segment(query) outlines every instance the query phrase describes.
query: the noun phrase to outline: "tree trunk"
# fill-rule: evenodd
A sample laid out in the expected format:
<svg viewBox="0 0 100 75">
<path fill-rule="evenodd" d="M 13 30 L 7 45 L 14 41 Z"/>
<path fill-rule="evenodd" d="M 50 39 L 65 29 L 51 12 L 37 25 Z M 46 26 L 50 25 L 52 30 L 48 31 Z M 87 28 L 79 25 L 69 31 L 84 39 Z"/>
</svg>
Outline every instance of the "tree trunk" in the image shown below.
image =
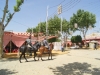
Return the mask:
<svg viewBox="0 0 100 75">
<path fill-rule="evenodd" d="M 4 57 L 3 56 L 3 35 L 4 31 L 3 26 L 0 22 L 0 58 Z"/>
<path fill-rule="evenodd" d="M 83 35 L 84 39 L 84 43 L 87 49 L 86 42 L 86 38 L 84 33 Z"/>
</svg>

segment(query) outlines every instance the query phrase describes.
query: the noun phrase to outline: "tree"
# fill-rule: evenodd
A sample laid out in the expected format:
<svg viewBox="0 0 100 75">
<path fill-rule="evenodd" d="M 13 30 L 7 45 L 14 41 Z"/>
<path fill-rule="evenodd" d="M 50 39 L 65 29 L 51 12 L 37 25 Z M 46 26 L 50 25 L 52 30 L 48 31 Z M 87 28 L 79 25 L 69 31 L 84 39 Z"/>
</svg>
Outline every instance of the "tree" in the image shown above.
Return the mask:
<svg viewBox="0 0 100 75">
<path fill-rule="evenodd" d="M 61 34 L 59 33 L 61 29 L 61 19 L 57 16 L 55 14 L 55 16 L 48 19 L 48 33 L 49 35 L 53 35 L 57 34 L 60 38 Z M 65 33 L 67 37 L 70 35 L 70 31 L 69 31 L 71 28 L 68 21 L 65 20 L 67 19 L 63 19 L 62 22 L 62 29 L 64 33 Z M 46 22 L 43 22 L 39 23 L 35 28 L 35 32 L 33 29 L 33 32 L 38 33 L 36 32 L 41 32 L 45 34 L 46 34 Z M 27 28 L 27 32 L 30 32 L 31 31 L 30 27 L 28 30 Z"/>
<path fill-rule="evenodd" d="M 10 12 L 8 9 L 8 0 L 6 0 L 6 2 L 3 12 L 3 16 L 0 21 L 0 57 L 1 59 L 3 48 L 3 37 L 4 31 L 6 27 L 9 23 L 13 17 L 15 13 L 20 11 L 20 6 L 23 4 L 24 0 L 16 0 L 16 5 L 14 7 L 14 11 L 15 12 L 11 13 Z M 6 21 L 5 22 L 5 20 L 6 20 Z"/>
<path fill-rule="evenodd" d="M 75 43 L 75 37 L 77 36 L 72 36 L 71 38 L 71 42 L 74 43 Z"/>
<path fill-rule="evenodd" d="M 81 44 L 82 40 L 82 37 L 79 35 L 75 36 L 72 36 L 71 38 L 71 42 L 74 43 L 79 43 L 80 42 Z"/>
<path fill-rule="evenodd" d="M 70 18 L 70 23 L 73 27 L 73 30 L 75 30 L 74 24 L 77 23 L 78 27 L 78 28 L 75 29 L 81 31 L 85 40 L 87 39 L 85 37 L 87 32 L 89 28 L 90 25 L 93 29 L 95 26 L 94 24 L 96 23 L 96 18 L 95 14 L 90 13 L 90 12 L 79 9 L 76 14 L 72 14 L 74 15 Z"/>
<path fill-rule="evenodd" d="M 63 19 L 62 24 L 62 28 L 64 35 L 64 36 L 66 40 L 64 41 L 67 41 L 67 39 L 72 33 L 71 34 L 71 29 L 72 29 L 69 22 L 67 21 L 65 20 L 67 19 Z"/>
<path fill-rule="evenodd" d="M 49 35 L 50 34 L 55 34 L 59 35 L 58 31 L 59 33 L 61 30 L 61 18 L 59 18 L 59 17 L 55 15 L 54 17 L 49 19 L 48 22 Z M 70 34 L 70 30 L 71 28 L 68 21 L 66 19 L 62 19 L 62 28 L 63 32 L 67 38 Z M 61 36 L 61 35 L 60 34 L 60 36 Z"/>
<path fill-rule="evenodd" d="M 57 34 L 58 31 L 60 31 L 61 25 L 61 19 L 57 16 L 55 15 L 52 19 L 52 16 L 49 20 L 48 18 L 48 26 L 49 34 L 53 35 L 52 34 L 54 35 Z"/>
</svg>

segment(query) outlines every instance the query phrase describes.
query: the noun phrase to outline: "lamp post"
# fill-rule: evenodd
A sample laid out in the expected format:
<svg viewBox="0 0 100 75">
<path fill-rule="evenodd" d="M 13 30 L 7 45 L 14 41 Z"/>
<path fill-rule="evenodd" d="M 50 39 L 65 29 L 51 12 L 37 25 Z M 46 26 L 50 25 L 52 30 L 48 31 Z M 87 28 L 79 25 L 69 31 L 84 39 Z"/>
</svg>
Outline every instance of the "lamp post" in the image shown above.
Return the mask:
<svg viewBox="0 0 100 75">
<path fill-rule="evenodd" d="M 91 31 L 92 27 L 90 24 L 88 30 L 89 28 L 89 35 L 90 33 L 90 29 Z M 89 41 L 90 41 L 90 40 L 89 39 Z"/>
<path fill-rule="evenodd" d="M 58 12 L 57 10 L 59 16 L 62 12 L 62 5 L 59 5 L 58 8 Z M 61 18 L 61 30 L 60 28 L 61 32 L 61 44 L 62 42 L 62 15 Z"/>
<path fill-rule="evenodd" d="M 46 38 L 47 40 L 48 32 L 48 12 L 49 6 L 47 6 L 47 10 L 46 21 Z"/>
</svg>

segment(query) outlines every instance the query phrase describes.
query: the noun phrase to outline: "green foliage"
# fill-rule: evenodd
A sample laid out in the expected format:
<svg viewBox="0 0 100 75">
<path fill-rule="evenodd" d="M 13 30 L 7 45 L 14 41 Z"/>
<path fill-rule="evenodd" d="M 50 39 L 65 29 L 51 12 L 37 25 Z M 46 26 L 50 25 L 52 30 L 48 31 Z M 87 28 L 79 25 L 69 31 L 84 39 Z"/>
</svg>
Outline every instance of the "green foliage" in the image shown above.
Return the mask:
<svg viewBox="0 0 100 75">
<path fill-rule="evenodd" d="M 72 36 L 71 38 L 71 42 L 74 43 L 75 43 L 75 36 Z"/>
<path fill-rule="evenodd" d="M 51 42 L 55 42 L 56 40 L 56 38 L 50 38 L 52 39 L 48 39 L 49 44 Z"/>
<path fill-rule="evenodd" d="M 9 22 L 10 18 L 12 18 L 12 14 L 9 12 L 7 17 L 6 18 L 6 22 Z"/>
<path fill-rule="evenodd" d="M 31 33 L 32 31 L 31 27 L 30 29 L 29 27 L 26 32 L 27 32 Z"/>
<path fill-rule="evenodd" d="M 60 31 L 61 21 L 61 19 L 57 16 L 55 15 L 54 17 L 49 19 L 48 22 L 48 24 L 49 34 L 53 35 L 51 34 L 55 34 L 55 32 Z"/>
<path fill-rule="evenodd" d="M 45 34 L 46 30 L 46 22 L 42 22 L 38 24 L 39 25 L 34 28 L 28 28 L 26 32 L 32 32 L 33 29 L 33 33 L 39 33 L 40 32 Z"/>
<path fill-rule="evenodd" d="M 37 32 L 41 32 L 45 34 L 46 30 L 46 22 L 41 22 L 41 24 L 40 22 L 36 28 Z"/>
<path fill-rule="evenodd" d="M 91 25 L 93 28 L 95 23 L 96 23 L 96 19 L 95 15 L 87 11 L 81 10 L 82 9 L 78 10 L 76 14 L 73 14 L 73 15 L 70 19 L 71 26 L 72 24 L 74 28 L 74 24 L 77 23 L 78 24 L 78 28 L 87 28 Z"/>
<path fill-rule="evenodd" d="M 82 39 L 80 35 L 76 35 L 78 36 L 72 36 L 71 39 L 72 44 L 73 43 L 77 43 L 82 42 Z"/>
<path fill-rule="evenodd" d="M 17 7 L 19 6 L 14 6 L 14 11 L 17 12 L 21 10 Z"/>
<path fill-rule="evenodd" d="M 56 42 L 60 42 L 61 40 L 57 38 L 56 37 Z"/>
<path fill-rule="evenodd" d="M 60 42 L 61 40 L 57 38 L 50 38 L 52 39 L 48 39 L 49 44 L 51 42 Z"/>
<path fill-rule="evenodd" d="M 72 14 L 74 15 L 70 18 L 70 24 L 72 28 L 73 26 L 73 31 L 78 30 L 82 32 L 85 39 L 85 36 L 89 28 L 90 25 L 93 29 L 95 26 L 94 24 L 96 23 L 96 18 L 95 14 L 90 13 L 90 12 L 79 9 L 76 14 Z M 78 27 L 78 29 L 76 28 L 75 30 L 74 24 L 77 23 Z"/>
<path fill-rule="evenodd" d="M 14 11 L 16 12 L 20 11 L 20 7 L 24 1 L 25 0 L 16 0 L 16 5 L 14 7 Z"/>
<path fill-rule="evenodd" d="M 57 32 L 60 31 L 61 31 L 61 18 L 59 18 L 59 17 L 55 15 L 55 16 L 50 18 L 49 20 L 48 18 L 48 34 L 51 35 L 57 35 L 59 38 L 61 35 L 61 34 Z M 62 22 L 62 28 L 63 32 L 67 34 L 67 36 L 70 35 L 69 29 L 70 31 L 71 28 L 70 23 L 65 19 L 63 19 Z M 44 33 L 45 36 L 46 32 L 46 22 L 42 22 L 38 24 L 39 25 L 34 28 L 36 30 L 32 32 L 40 32 Z M 32 30 L 28 28 L 27 31 L 28 32 L 30 32 Z"/>
</svg>

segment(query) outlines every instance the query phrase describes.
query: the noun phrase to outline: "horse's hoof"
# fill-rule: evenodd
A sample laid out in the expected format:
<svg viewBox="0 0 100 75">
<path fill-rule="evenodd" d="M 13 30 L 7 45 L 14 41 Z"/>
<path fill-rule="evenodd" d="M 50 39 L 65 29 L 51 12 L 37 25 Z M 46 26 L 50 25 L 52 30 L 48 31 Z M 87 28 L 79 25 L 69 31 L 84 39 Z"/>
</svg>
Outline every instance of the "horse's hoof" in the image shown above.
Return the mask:
<svg viewBox="0 0 100 75">
<path fill-rule="evenodd" d="M 48 60 L 50 60 L 49 58 Z"/>
<path fill-rule="evenodd" d="M 26 62 L 28 62 L 27 60 Z"/>
<path fill-rule="evenodd" d="M 20 63 L 22 63 L 21 61 Z"/>
</svg>

